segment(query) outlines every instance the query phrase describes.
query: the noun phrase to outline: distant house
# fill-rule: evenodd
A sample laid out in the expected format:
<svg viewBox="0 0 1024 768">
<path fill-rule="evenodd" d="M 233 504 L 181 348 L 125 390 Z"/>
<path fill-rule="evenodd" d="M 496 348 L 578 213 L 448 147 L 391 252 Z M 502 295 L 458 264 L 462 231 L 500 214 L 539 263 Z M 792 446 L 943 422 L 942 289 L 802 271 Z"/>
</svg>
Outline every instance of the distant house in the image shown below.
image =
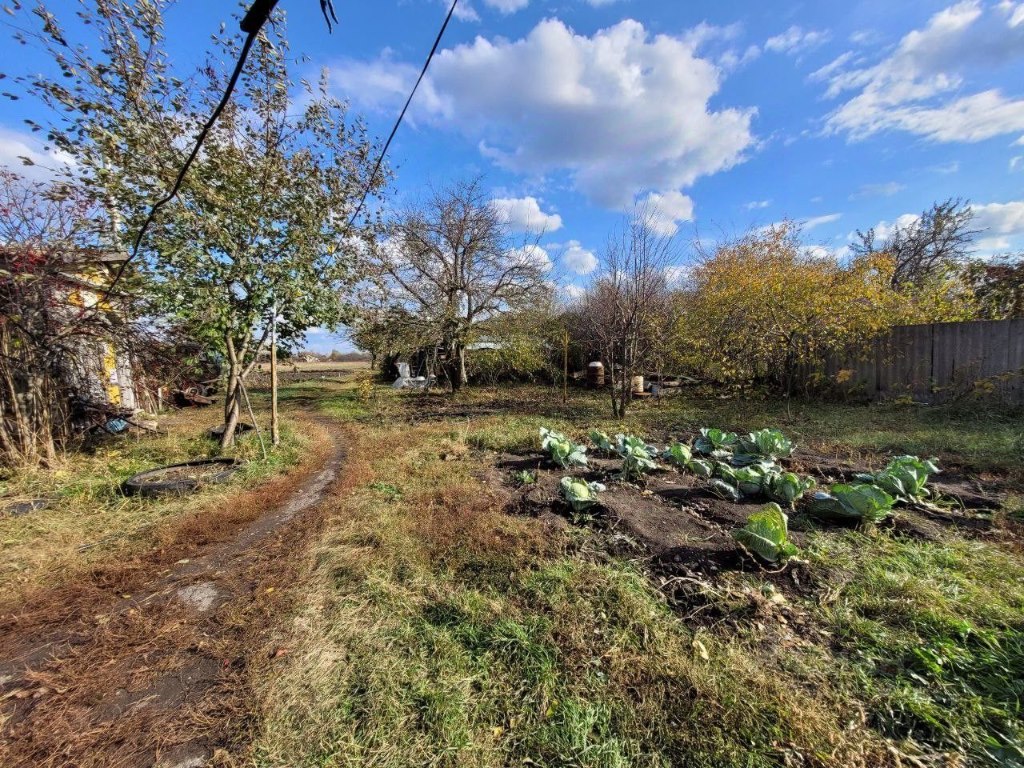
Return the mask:
<svg viewBox="0 0 1024 768">
<path fill-rule="evenodd" d="M 130 355 L 111 337 L 86 340 L 81 347 L 82 352 L 74 362 L 76 370 L 78 396 L 87 402 L 133 411 L 137 410 L 139 400 Z M 105 316 L 121 312 L 116 303 L 105 297 L 104 291 L 126 258 L 117 254 L 92 252 L 78 255 L 69 262 L 65 285 L 67 305 L 75 310 L 98 308 Z"/>
<path fill-rule="evenodd" d="M 25 309 L 35 314 L 19 325 L 33 334 L 37 344 L 47 346 L 47 339 L 64 338 L 72 341 L 51 347 L 51 353 L 60 355 L 63 389 L 81 403 L 135 411 L 139 401 L 130 357 L 125 349 L 124 339 L 115 339 L 116 335 L 124 326 L 118 301 L 106 296 L 106 289 L 125 260 L 124 256 L 94 249 L 76 249 L 73 253 L 56 255 L 8 245 L 0 248 L 0 268 L 15 280 L 34 282 L 39 287 L 25 297 Z"/>
</svg>

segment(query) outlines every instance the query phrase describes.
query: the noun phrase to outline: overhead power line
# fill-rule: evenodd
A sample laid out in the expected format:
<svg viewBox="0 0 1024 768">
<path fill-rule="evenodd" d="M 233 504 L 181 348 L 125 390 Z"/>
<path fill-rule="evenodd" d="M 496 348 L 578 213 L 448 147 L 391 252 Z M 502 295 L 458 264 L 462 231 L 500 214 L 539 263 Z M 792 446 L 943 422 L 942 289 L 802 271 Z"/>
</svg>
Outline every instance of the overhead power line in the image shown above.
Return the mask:
<svg viewBox="0 0 1024 768">
<path fill-rule="evenodd" d="M 447 15 L 434 41 L 433 45 L 394 125 L 385 143 L 380 155 L 368 180 L 357 208 L 349 219 L 348 226 L 351 227 L 357 217 L 362 210 L 382 165 L 388 150 L 400 126 L 418 88 L 425 75 L 440 44 L 449 23 L 455 12 L 458 0 L 453 0 Z"/>
<path fill-rule="evenodd" d="M 242 72 L 250 51 L 258 35 L 268 20 L 278 0 L 255 0 L 240 23 L 240 27 L 247 35 L 222 97 L 201 130 L 188 157 L 177 175 L 171 188 L 165 196 L 152 205 L 133 242 L 132 249 L 128 256 L 120 265 L 104 296 L 109 296 L 122 278 L 129 264 L 137 257 L 145 235 L 159 211 L 176 197 L 190 168 L 196 159 L 209 133 L 229 102 Z M 349 220 L 348 226 L 352 225 L 365 205 L 368 196 L 379 173 L 388 150 L 402 122 L 410 104 L 434 57 L 457 6 L 458 0 L 453 1 L 426 60 L 378 158 L 362 193 L 359 204 Z M 320 0 L 320 6 L 330 33 L 338 21 L 332 0 Z"/>
</svg>

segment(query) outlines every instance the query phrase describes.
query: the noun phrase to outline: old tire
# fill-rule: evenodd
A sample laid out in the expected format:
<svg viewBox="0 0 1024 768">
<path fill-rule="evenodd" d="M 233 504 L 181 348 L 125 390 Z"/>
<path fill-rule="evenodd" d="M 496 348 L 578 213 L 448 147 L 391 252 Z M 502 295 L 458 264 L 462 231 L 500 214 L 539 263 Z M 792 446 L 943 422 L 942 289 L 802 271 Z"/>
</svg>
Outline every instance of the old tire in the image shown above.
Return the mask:
<svg viewBox="0 0 1024 768">
<path fill-rule="evenodd" d="M 195 492 L 202 486 L 226 482 L 241 466 L 241 462 L 232 458 L 216 458 L 198 460 L 160 467 L 136 474 L 124 482 L 122 488 L 126 495 L 152 496 L 185 495 Z"/>
</svg>

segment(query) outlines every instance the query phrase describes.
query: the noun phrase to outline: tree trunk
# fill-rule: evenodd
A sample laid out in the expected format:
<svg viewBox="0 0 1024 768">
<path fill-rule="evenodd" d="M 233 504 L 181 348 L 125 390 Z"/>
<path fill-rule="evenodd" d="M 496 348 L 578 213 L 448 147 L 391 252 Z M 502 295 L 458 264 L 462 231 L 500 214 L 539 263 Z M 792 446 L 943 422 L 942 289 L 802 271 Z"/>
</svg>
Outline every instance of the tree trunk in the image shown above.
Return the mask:
<svg viewBox="0 0 1024 768">
<path fill-rule="evenodd" d="M 614 343 L 605 349 L 605 356 L 607 360 L 607 367 L 606 384 L 610 395 L 613 415 L 614 419 L 619 417 L 619 411 L 615 388 L 615 366 Z"/>
<path fill-rule="evenodd" d="M 466 359 L 465 348 L 462 344 L 458 344 L 458 353 L 457 353 L 459 369 L 458 374 L 460 387 L 468 385 L 468 378 L 466 370 Z"/>
<path fill-rule="evenodd" d="M 222 451 L 229 448 L 234 444 L 235 433 L 240 416 L 241 400 L 241 377 L 242 371 L 241 362 L 238 358 L 233 341 L 230 337 L 226 339 L 229 366 L 224 404 L 224 422 L 225 426 L 220 445 Z"/>
</svg>

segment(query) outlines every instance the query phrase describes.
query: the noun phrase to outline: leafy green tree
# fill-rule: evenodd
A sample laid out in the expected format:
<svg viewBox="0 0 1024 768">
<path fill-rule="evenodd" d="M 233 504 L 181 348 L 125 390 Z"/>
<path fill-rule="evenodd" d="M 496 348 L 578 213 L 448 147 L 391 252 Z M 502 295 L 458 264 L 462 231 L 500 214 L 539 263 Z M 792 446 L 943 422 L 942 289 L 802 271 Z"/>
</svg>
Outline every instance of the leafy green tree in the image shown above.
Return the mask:
<svg viewBox="0 0 1024 768">
<path fill-rule="evenodd" d="M 143 244 L 140 268 L 149 276 L 156 311 L 171 315 L 226 358 L 225 447 L 232 442 L 242 403 L 243 381 L 264 347 L 276 307 L 279 339 L 284 347 L 297 344 L 308 327 L 336 325 L 347 316 L 339 295 L 358 278 L 358 241 L 373 239 L 373 220 L 349 224 L 364 189 L 379 193 L 388 174 L 368 178 L 375 148 L 361 122 L 350 120 L 345 106 L 328 95 L 325 76 L 315 85 L 303 80 L 297 92 L 289 76 L 283 14 L 278 12 L 256 41 L 231 102 L 210 133 L 176 200 L 162 209 Z M 215 53 L 194 73 L 172 73 L 163 45 L 162 1 L 98 0 L 78 15 L 96 39 L 72 45 L 56 17 L 40 2 L 32 10 L 42 24 L 36 40 L 49 52 L 62 77 L 22 78 L 22 85 L 55 109 L 57 116 L 48 132 L 56 147 L 76 160 L 67 171 L 108 211 L 109 236 L 114 246 L 128 251 L 152 203 L 170 188 L 200 128 L 223 94 L 228 78 L 221 61 L 235 61 L 239 52 L 235 36 L 214 37 Z"/>
<path fill-rule="evenodd" d="M 978 318 L 994 320 L 1014 318 L 1024 318 L 1024 253 L 990 260 L 974 259 L 965 267 L 965 280 L 973 289 L 978 308 Z"/>
<path fill-rule="evenodd" d="M 265 346 L 276 307 L 278 342 L 286 348 L 301 343 L 305 331 L 313 326 L 335 327 L 349 316 L 340 296 L 359 278 L 356 241 L 372 237 L 373 227 L 353 228 L 348 222 L 368 180 L 368 161 L 373 148 L 361 123 L 347 124 L 345 106 L 328 96 L 325 79 L 315 88 L 305 83 L 298 116 L 289 93 L 286 43 L 278 39 L 258 41 L 234 102 L 213 131 L 190 184 L 169 216 L 162 218 L 153 239 L 158 255 L 152 266 L 165 311 L 189 317 L 210 344 L 221 346 L 226 358 L 225 435 L 232 431 L 240 412 L 240 386 Z M 223 75 L 210 65 L 206 68 L 211 75 L 200 100 L 200 114 L 206 113 L 223 88 Z"/>
</svg>

